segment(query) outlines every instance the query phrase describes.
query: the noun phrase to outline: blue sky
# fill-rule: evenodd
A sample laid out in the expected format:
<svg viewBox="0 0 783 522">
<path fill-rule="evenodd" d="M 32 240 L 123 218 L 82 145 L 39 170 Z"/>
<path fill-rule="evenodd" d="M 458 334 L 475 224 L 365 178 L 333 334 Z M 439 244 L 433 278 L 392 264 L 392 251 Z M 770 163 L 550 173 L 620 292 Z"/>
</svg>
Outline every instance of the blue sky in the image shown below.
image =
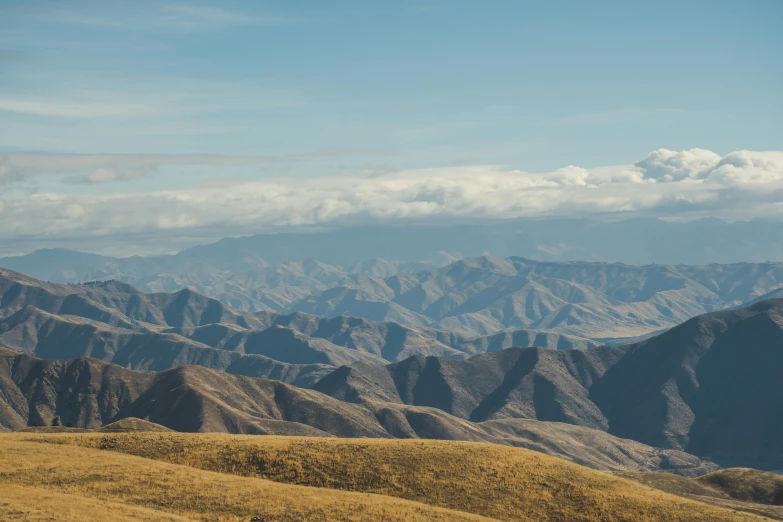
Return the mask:
<svg viewBox="0 0 783 522">
<path fill-rule="evenodd" d="M 722 157 L 736 150 L 776 151 L 783 142 L 783 66 L 783 1 L 588 2 L 584 1 L 265 1 L 190 2 L 0 0 L 0 156 L 0 212 L 27 195 L 46 193 L 61 197 L 185 190 L 270 179 L 307 179 L 335 176 L 382 176 L 388 173 L 431 168 L 493 166 L 530 172 L 550 172 L 572 164 L 587 168 L 632 164 L 655 150 L 707 149 Z"/>
<path fill-rule="evenodd" d="M 1 2 L 0 19 L 0 144 L 4 149 L 93 153 L 201 153 L 259 155 L 300 154 L 328 150 L 385 152 L 401 166 L 437 166 L 459 163 L 510 163 L 525 169 L 548 170 L 571 163 L 590 166 L 636 160 L 655 148 L 684 149 L 699 147 L 723 153 L 741 149 L 776 149 L 783 140 L 783 68 L 782 3 L 777 1 L 640 2 L 408 1 L 188 2 L 56 1 Z M 382 162 L 372 153 L 370 163 Z"/>
</svg>

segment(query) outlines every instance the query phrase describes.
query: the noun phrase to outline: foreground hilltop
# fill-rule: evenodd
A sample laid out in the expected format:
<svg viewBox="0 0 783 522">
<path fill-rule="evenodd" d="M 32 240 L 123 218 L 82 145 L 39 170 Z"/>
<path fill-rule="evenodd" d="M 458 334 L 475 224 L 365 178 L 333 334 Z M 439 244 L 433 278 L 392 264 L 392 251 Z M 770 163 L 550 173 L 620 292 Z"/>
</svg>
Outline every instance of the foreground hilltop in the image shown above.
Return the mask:
<svg viewBox="0 0 783 522">
<path fill-rule="evenodd" d="M 610 474 L 598 472 L 539 453 L 496 445 L 431 441 L 356 440 L 177 434 L 115 434 L 0 434 L 0 499 L 0 517 L 22 514 L 27 520 L 103 520 L 110 515 L 112 520 L 247 520 L 255 516 L 265 520 L 288 521 L 311 520 L 450 520 L 563 521 L 587 522 L 611 520 L 636 521 L 761 521 L 762 517 L 671 495 Z"/>
</svg>

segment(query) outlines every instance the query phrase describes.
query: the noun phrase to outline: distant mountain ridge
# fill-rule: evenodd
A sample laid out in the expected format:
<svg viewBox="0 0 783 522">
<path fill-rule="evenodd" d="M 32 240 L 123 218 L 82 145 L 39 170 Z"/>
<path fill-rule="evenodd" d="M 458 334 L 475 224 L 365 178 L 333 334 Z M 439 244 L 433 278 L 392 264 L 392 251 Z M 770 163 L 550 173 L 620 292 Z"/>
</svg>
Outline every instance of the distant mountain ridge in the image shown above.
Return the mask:
<svg viewBox="0 0 783 522">
<path fill-rule="evenodd" d="M 772 292 L 783 291 L 783 263 L 745 263 L 706 266 L 664 265 L 633 266 L 619 263 L 535 261 L 519 257 L 501 259 L 489 256 L 461 259 L 441 268 L 376 259 L 345 269 L 310 259 L 270 266 L 266 261 L 243 250 L 244 258 L 230 260 L 206 247 L 175 256 L 115 259 L 70 252 L 40 252 L 19 258 L 0 260 L 0 265 L 22 268 L 38 278 L 71 283 L 92 279 L 121 281 L 155 294 L 188 288 L 242 311 L 269 311 L 285 314 L 300 312 L 331 318 L 345 315 L 383 322 L 463 332 L 467 336 L 486 336 L 517 329 L 553 332 L 591 339 L 631 338 L 665 330 L 694 316 L 719 309 L 741 306 Z"/>
<path fill-rule="evenodd" d="M 340 268 L 312 259 L 271 264 L 257 254 L 244 253 L 236 258 L 205 253 L 204 257 L 184 253 L 172 256 L 161 256 L 116 258 L 61 249 L 37 250 L 29 255 L 0 259 L 0 266 L 44 280 L 62 284 L 72 284 L 93 281 L 118 280 L 149 293 L 175 292 L 187 288 L 217 299 L 233 307 L 248 311 L 284 311 L 292 304 L 316 291 L 324 290 L 358 275 L 386 277 L 403 272 L 411 272 L 433 268 L 432 264 L 408 262 L 392 262 L 381 259 L 369 259 L 344 268 Z"/>
<path fill-rule="evenodd" d="M 256 268 L 314 259 L 339 267 L 352 267 L 369 259 L 385 259 L 395 263 L 428 261 L 443 265 L 445 261 L 488 254 L 497 257 L 520 256 L 543 261 L 590 261 L 619 262 L 637 265 L 654 264 L 704 265 L 713 263 L 728 264 L 743 262 L 783 261 L 783 236 L 780 222 L 759 220 L 728 222 L 713 217 L 686 222 L 671 222 L 653 218 L 636 218 L 608 222 L 591 219 L 552 219 L 515 219 L 449 226 L 373 226 L 346 228 L 309 233 L 277 233 L 225 238 L 215 242 L 186 249 L 175 255 L 153 256 L 136 259 L 136 266 L 147 264 L 167 267 L 199 264 L 237 273 L 250 271 Z M 29 273 L 43 279 L 49 278 L 42 270 L 52 273 L 66 268 L 78 269 L 89 263 L 102 263 L 113 258 L 88 254 L 77 260 L 61 252 L 57 255 L 63 264 L 52 263 L 51 256 L 26 256 L 2 259 L 0 266 Z M 27 266 L 8 264 L 25 261 Z"/>
<path fill-rule="evenodd" d="M 408 324 L 469 332 L 475 335 L 486 335 L 512 328 L 541 329 L 590 338 L 631 337 L 671 327 L 702 313 L 745 304 L 783 285 L 783 264 L 777 263 L 694 266 L 636 265 L 578 262 L 540 262 L 517 257 L 502 259 L 483 256 L 458 261 L 440 269 L 410 274 L 400 274 L 386 278 L 357 277 L 345 284 L 315 294 L 294 305 L 292 309 L 327 317 L 349 315 Z"/>
</svg>

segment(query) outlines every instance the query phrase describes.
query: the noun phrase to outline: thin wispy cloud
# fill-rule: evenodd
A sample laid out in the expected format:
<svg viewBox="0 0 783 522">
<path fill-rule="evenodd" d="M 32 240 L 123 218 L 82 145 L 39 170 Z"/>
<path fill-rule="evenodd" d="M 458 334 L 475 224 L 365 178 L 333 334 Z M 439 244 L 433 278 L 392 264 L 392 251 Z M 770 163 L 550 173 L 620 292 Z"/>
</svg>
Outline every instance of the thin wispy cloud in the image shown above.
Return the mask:
<svg viewBox="0 0 783 522">
<path fill-rule="evenodd" d="M 76 118 L 141 117 L 148 116 L 155 113 L 153 108 L 144 104 L 133 104 L 117 102 L 113 103 L 102 103 L 79 101 L 52 100 L 31 98 L 11 98 L 5 97 L 0 99 L 0 112 L 7 112 L 37 116 L 48 116 L 58 118 Z"/>
<path fill-rule="evenodd" d="M 22 152 L 0 154 L 0 186 L 16 182 L 28 181 L 43 176 L 50 176 L 68 175 L 62 180 L 68 184 L 76 183 L 99 184 L 117 181 L 127 181 L 149 176 L 161 168 L 169 166 L 225 168 L 269 165 L 345 158 L 378 157 L 387 157 L 393 154 L 384 150 L 354 148 L 330 148 L 306 152 L 271 156 L 240 156 L 205 154 L 62 154 Z"/>
<path fill-rule="evenodd" d="M 267 86 L 258 82 L 239 83 L 235 82 L 201 81 L 189 78 L 163 77 L 148 83 L 135 78 L 112 77 L 106 78 L 88 75 L 58 75 L 39 73 L 23 79 L 28 83 L 58 85 L 57 91 L 39 88 L 26 90 L 20 87 L 5 93 L 0 90 L 0 111 L 24 115 L 77 119 L 120 118 L 130 120 L 158 117 L 182 117 L 211 114 L 225 114 L 235 110 L 249 113 L 298 107 L 304 104 L 289 90 Z"/>
<path fill-rule="evenodd" d="M 653 117 L 669 117 L 679 115 L 688 112 L 681 109 L 669 108 L 627 108 L 613 110 L 580 114 L 550 119 L 542 123 L 546 126 L 590 126 L 607 125 L 644 120 Z"/>
<path fill-rule="evenodd" d="M 260 15 L 255 13 L 232 10 L 222 7 L 181 3 L 155 3 L 142 10 L 134 9 L 132 5 L 127 5 L 125 10 L 115 11 L 109 14 L 64 11 L 57 12 L 55 18 L 58 23 L 73 24 L 106 29 L 116 29 L 169 32 L 184 32 L 217 30 L 240 26 L 272 26 L 297 24 L 303 21 L 288 17 L 272 15 Z"/>
</svg>

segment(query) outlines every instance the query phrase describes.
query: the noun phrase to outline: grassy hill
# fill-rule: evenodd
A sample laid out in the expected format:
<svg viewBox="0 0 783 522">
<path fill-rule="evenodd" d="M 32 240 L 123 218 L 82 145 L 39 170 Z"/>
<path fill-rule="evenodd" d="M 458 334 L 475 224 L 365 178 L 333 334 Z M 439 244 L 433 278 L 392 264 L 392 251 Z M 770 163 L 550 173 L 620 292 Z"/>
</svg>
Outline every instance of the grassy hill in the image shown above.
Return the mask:
<svg viewBox="0 0 783 522">
<path fill-rule="evenodd" d="M 783 475 L 746 468 L 732 468 L 718 471 L 694 478 L 688 478 L 666 473 L 621 473 L 620 475 L 657 489 L 688 498 L 731 509 L 738 509 L 762 515 L 777 520 L 783 520 Z"/>
<path fill-rule="evenodd" d="M 147 520 L 248 520 L 255 515 L 264 520 L 424 520 L 627 521 L 751 521 L 763 518 L 674 496 L 627 479 L 583 467 L 532 451 L 489 444 L 436 441 L 365 440 L 163 433 L 109 433 L 57 434 L 13 433 L 0 436 L 0 518 L 26 520 L 96 520 L 100 518 Z"/>
<path fill-rule="evenodd" d="M 4 440 L 0 452 L 0 520 L 51 521 L 147 520 L 152 521 L 195 520 L 246 521 L 258 515 L 263 520 L 287 521 L 316 520 L 364 520 L 413 521 L 435 520 L 480 521 L 481 517 L 388 497 L 280 484 L 270 481 L 204 471 L 130 456 L 71 446 L 48 445 L 44 449 L 40 443 Z"/>
</svg>

